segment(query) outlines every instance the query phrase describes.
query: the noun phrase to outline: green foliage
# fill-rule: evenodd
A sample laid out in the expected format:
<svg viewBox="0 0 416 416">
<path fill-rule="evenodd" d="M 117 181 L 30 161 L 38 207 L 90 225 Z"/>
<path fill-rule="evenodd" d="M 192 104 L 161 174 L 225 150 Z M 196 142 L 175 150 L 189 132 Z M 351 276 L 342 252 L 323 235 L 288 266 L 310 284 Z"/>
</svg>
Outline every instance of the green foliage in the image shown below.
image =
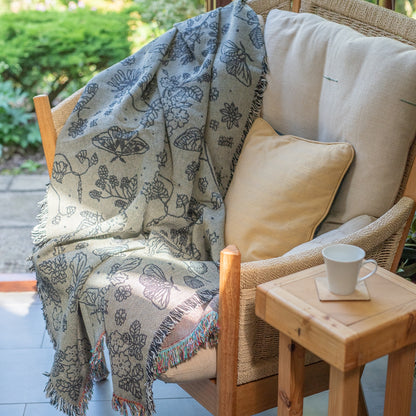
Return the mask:
<svg viewBox="0 0 416 416">
<path fill-rule="evenodd" d="M 416 282 L 416 215 L 413 219 L 407 238 L 403 251 L 400 264 L 397 273 L 402 276 Z"/>
<path fill-rule="evenodd" d="M 19 89 L 14 87 L 11 81 L 0 82 L 0 157 L 4 146 L 18 146 L 26 149 L 31 147 L 35 148 L 39 146 L 41 142 L 38 128 L 34 121 L 33 116 L 27 112 L 28 101 L 28 94 Z"/>
<path fill-rule="evenodd" d="M 65 12 L 53 11 L 27 11 L 0 15 L 0 71 L 3 79 L 12 81 L 14 85 L 22 89 L 32 97 L 40 93 L 48 93 L 52 102 L 67 88 L 67 95 L 84 85 L 93 75 L 130 55 L 129 28 L 129 14 L 124 12 L 110 12 L 106 13 L 84 9 L 77 9 Z"/>
<path fill-rule="evenodd" d="M 395 0 L 395 11 L 406 15 L 410 17 L 412 17 L 416 18 L 416 0 Z M 367 1 L 374 4 L 385 5 L 384 0 L 365 0 Z"/>
<path fill-rule="evenodd" d="M 165 0 L 135 0 L 137 4 L 139 12 L 143 21 L 149 23 L 155 22 L 157 25 L 155 32 L 168 30 L 173 27 L 174 24 L 200 14 L 204 12 L 204 0 L 177 0 L 173 1 Z"/>
</svg>

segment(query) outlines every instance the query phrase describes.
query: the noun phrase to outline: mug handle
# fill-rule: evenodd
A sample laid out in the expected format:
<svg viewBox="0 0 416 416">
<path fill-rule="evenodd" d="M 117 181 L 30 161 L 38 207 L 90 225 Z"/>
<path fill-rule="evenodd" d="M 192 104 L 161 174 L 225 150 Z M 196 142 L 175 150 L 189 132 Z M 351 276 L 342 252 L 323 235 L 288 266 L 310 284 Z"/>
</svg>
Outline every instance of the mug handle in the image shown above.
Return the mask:
<svg viewBox="0 0 416 416">
<path fill-rule="evenodd" d="M 368 278 L 374 274 L 377 270 L 377 264 L 376 260 L 372 259 L 367 259 L 369 260 L 364 260 L 362 264 L 363 265 L 367 263 L 373 263 L 375 266 L 374 270 L 370 272 L 370 273 L 365 276 L 358 279 L 358 282 L 360 282 Z"/>
</svg>

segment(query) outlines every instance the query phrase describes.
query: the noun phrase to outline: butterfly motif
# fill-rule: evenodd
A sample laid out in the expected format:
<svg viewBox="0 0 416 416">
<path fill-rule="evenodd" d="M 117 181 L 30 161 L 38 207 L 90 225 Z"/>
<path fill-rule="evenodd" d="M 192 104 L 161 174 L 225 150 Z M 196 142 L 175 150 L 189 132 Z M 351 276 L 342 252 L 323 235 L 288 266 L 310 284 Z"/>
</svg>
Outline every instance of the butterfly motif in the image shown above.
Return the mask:
<svg viewBox="0 0 416 416">
<path fill-rule="evenodd" d="M 173 287 L 178 290 L 174 285 L 172 277 L 168 281 L 166 278 L 163 271 L 155 264 L 150 264 L 145 266 L 143 270 L 143 274 L 141 274 L 139 279 L 141 284 L 145 286 L 144 292 L 144 296 L 150 300 L 158 309 L 163 310 L 168 306 L 170 299 L 170 294 Z"/>
<path fill-rule="evenodd" d="M 201 130 L 195 127 L 193 127 L 188 129 L 183 133 L 174 141 L 174 145 L 178 148 L 183 150 L 200 152 L 202 149 L 202 142 L 203 134 Z"/>
<path fill-rule="evenodd" d="M 79 112 L 83 109 L 88 102 L 93 98 L 98 90 L 98 84 L 96 83 L 91 83 L 86 86 L 86 87 L 75 107 L 73 111 L 74 113 Z"/>
<path fill-rule="evenodd" d="M 121 162 L 126 163 L 122 156 L 129 156 L 135 154 L 142 154 L 149 150 L 148 144 L 138 136 L 138 131 L 129 131 L 123 130 L 117 126 L 112 126 L 105 132 L 101 133 L 93 138 L 92 141 L 93 145 L 116 156 L 109 162 L 113 162 L 118 158 Z"/>
<path fill-rule="evenodd" d="M 247 58 L 251 61 L 253 61 L 250 56 L 246 53 L 245 48 L 240 41 L 240 48 L 237 44 L 230 40 L 229 40 L 222 46 L 221 50 L 222 54 L 221 55 L 220 60 L 226 64 L 226 69 L 227 73 L 237 78 L 239 82 L 248 87 L 252 84 L 252 78 L 250 70 L 247 63 Z"/>
</svg>

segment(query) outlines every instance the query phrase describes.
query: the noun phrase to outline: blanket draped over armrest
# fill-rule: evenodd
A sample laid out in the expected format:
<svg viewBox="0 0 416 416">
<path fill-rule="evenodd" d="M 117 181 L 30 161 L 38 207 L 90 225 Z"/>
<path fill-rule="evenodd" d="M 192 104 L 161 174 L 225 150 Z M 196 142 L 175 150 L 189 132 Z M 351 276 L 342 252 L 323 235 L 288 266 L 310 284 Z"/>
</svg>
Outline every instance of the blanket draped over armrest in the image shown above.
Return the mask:
<svg viewBox="0 0 416 416">
<path fill-rule="evenodd" d="M 224 209 L 223 198 L 227 189 L 246 134 L 260 110 L 266 66 L 262 31 L 255 12 L 240 1 L 228 6 L 182 22 L 135 54 L 99 74 L 88 83 L 59 137 L 51 180 L 38 225 L 33 232 L 35 248 L 32 258 L 48 330 L 55 348 L 55 355 L 46 390 L 51 402 L 69 415 L 84 415 L 92 392 L 93 380 L 104 376 L 103 343 L 105 338 L 109 351 L 113 386 L 113 407 L 124 414 L 149 415 L 154 411 L 152 384 L 161 366 L 159 357 L 162 343 L 177 323 L 193 309 L 209 303 L 218 293 L 218 259 L 223 245 Z M 214 311 L 204 317 L 197 334 L 191 334 L 181 356 L 184 360 L 203 346 L 216 343 L 217 315 Z"/>
</svg>

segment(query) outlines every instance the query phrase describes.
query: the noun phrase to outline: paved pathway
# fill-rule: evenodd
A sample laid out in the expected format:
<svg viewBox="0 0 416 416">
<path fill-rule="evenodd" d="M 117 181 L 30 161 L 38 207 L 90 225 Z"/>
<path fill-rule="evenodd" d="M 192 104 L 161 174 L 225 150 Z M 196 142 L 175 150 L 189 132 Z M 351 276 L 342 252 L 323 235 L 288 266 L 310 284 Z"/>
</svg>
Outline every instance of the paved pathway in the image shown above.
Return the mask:
<svg viewBox="0 0 416 416">
<path fill-rule="evenodd" d="M 7 274 L 18 273 L 28 273 L 28 263 L 26 259 L 32 253 L 31 231 L 37 222 L 36 218 L 39 211 L 38 203 L 44 198 L 45 194 L 46 185 L 49 181 L 48 173 L 36 175 L 20 175 L 14 176 L 0 175 L 0 280 L 5 279 Z"/>
</svg>

